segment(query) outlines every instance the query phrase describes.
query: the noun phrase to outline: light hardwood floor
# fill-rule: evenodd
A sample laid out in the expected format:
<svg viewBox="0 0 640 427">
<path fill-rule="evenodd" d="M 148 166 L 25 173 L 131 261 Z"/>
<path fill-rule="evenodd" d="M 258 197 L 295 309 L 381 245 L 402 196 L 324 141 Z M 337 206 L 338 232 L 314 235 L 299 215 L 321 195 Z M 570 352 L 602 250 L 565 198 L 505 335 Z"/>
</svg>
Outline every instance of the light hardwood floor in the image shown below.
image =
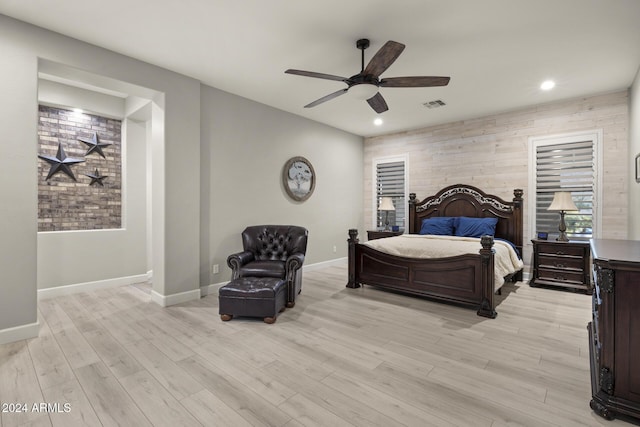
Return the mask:
<svg viewBox="0 0 640 427">
<path fill-rule="evenodd" d="M 522 283 L 507 285 L 497 309 L 499 316 L 493 320 L 477 317 L 472 310 L 368 288 L 346 289 L 346 268 L 336 266 L 305 272 L 302 292 L 295 307 L 282 313 L 272 326 L 255 319 L 234 319 L 228 323 L 219 320 L 217 295 L 164 309 L 151 302 L 148 285 L 129 286 L 38 301 L 41 326 L 39 338 L 0 346 L 0 403 L 27 403 L 27 413 L 1 413 L 0 426 L 175 426 L 484 426 L 608 426 L 628 424 L 619 420 L 608 422 L 595 415 L 589 408 L 590 390 L 587 329 L 591 308 L 590 296 L 530 287 Z M 60 404 L 48 412 L 32 411 L 34 403 Z"/>
</svg>

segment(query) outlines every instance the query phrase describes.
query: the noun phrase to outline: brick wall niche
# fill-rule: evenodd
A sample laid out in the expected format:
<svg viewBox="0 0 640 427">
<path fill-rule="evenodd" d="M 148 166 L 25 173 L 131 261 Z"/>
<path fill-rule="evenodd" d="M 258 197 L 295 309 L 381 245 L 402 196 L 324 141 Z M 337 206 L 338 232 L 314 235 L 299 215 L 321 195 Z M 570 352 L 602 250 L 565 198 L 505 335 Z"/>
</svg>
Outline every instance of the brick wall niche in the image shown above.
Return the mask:
<svg viewBox="0 0 640 427">
<path fill-rule="evenodd" d="M 77 181 L 62 172 L 57 173 L 48 180 L 45 180 L 52 166 L 46 160 L 38 159 L 38 231 L 60 231 L 109 229 L 122 228 L 121 176 L 121 121 L 114 119 L 52 107 L 39 105 L 38 154 L 56 157 L 59 142 L 68 157 L 84 159 L 84 162 L 73 165 L 71 169 Z M 111 144 L 101 148 L 104 158 L 96 151 L 86 155 L 91 147 L 77 138 L 92 138 L 95 132 L 100 142 Z M 102 181 L 103 187 L 96 182 L 91 186 L 92 179 L 87 174 L 94 175 L 97 168 L 100 176 L 107 176 Z"/>
</svg>

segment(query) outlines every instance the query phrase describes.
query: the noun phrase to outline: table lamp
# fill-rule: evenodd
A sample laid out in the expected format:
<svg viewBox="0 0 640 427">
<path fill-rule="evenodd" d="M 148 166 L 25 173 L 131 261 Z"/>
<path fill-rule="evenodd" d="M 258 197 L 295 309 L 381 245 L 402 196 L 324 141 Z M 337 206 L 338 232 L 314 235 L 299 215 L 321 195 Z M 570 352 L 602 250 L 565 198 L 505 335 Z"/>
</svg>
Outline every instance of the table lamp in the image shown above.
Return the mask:
<svg viewBox="0 0 640 427">
<path fill-rule="evenodd" d="M 382 197 L 380 203 L 379 210 L 382 211 L 386 211 L 385 224 L 384 232 L 385 231 L 390 231 L 389 225 L 388 214 L 389 216 L 389 211 L 395 211 L 395 208 L 391 197 Z"/>
<path fill-rule="evenodd" d="M 560 234 L 556 240 L 562 242 L 568 242 L 569 240 L 566 233 L 566 225 L 564 217 L 567 211 L 578 211 L 578 209 L 574 203 L 571 196 L 571 192 L 555 192 L 553 200 L 551 204 L 546 210 L 553 211 L 559 211 L 561 220 L 560 219 L 559 230 Z"/>
</svg>

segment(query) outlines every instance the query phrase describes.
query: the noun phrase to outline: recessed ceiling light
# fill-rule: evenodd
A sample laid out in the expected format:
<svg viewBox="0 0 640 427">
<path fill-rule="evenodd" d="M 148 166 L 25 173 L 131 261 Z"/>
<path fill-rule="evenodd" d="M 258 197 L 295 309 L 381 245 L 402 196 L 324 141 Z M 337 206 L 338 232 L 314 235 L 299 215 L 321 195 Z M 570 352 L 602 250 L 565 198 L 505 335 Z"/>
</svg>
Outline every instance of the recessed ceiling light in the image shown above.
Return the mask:
<svg viewBox="0 0 640 427">
<path fill-rule="evenodd" d="M 541 89 L 546 91 L 550 90 L 555 87 L 555 82 L 551 80 L 547 80 L 543 82 L 540 87 Z"/>
<path fill-rule="evenodd" d="M 373 125 L 379 126 L 383 124 L 383 120 L 380 118 L 376 118 L 373 123 L 375 124 Z"/>
</svg>

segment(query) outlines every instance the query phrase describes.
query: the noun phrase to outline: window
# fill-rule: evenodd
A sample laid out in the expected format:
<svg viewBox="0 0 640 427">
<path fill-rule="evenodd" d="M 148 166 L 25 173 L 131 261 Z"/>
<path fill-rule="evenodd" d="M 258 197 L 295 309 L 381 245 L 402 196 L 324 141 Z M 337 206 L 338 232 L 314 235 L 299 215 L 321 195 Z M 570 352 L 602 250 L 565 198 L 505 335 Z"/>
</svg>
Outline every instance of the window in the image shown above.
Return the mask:
<svg viewBox="0 0 640 427">
<path fill-rule="evenodd" d="M 374 221 L 377 228 L 384 228 L 388 215 L 389 227 L 396 225 L 403 229 L 405 228 L 407 211 L 406 182 L 407 173 L 406 160 L 405 156 L 397 158 L 391 158 L 374 160 L 374 180 L 375 184 L 374 193 Z M 381 211 L 379 208 L 382 197 L 391 197 L 395 210 L 393 211 Z"/>
<path fill-rule="evenodd" d="M 547 232 L 551 235 L 557 234 L 560 218 L 559 212 L 547 210 L 553 199 L 555 192 L 561 191 L 570 192 L 578 211 L 566 213 L 565 219 L 568 237 L 573 240 L 586 240 L 597 235 L 599 214 L 598 201 L 598 180 L 601 175 L 598 169 L 599 148 L 602 132 L 593 131 L 576 134 L 535 138 L 530 139 L 530 153 L 533 175 L 530 179 L 530 194 L 532 199 L 530 207 L 531 235 L 535 236 L 537 232 Z"/>
</svg>

